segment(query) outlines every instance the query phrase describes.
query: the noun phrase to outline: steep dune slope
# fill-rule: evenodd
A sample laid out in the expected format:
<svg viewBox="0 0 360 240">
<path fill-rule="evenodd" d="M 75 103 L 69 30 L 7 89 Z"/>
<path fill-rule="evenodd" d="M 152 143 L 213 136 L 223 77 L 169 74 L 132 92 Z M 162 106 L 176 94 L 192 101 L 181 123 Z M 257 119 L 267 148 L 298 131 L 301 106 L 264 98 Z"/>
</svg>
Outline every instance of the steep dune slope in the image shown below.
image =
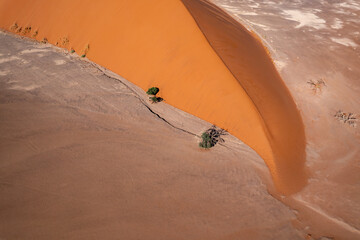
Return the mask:
<svg viewBox="0 0 360 240">
<path fill-rule="evenodd" d="M 144 89 L 155 85 L 161 88 L 161 95 L 167 103 L 226 129 L 257 151 L 267 163 L 278 188 L 282 193 L 291 193 L 300 189 L 306 181 L 303 173 L 304 153 L 304 139 L 301 121 L 295 105 L 267 55 L 259 42 L 244 29 L 240 29 L 233 34 L 228 33 L 241 26 L 233 24 L 230 29 L 219 23 L 217 17 L 223 17 L 222 22 L 232 21 L 221 12 L 214 13 L 196 1 L 189 5 L 190 1 L 183 1 L 191 10 L 204 33 L 199 28 L 193 17 L 180 0 L 136 1 L 115 0 L 99 1 L 65 0 L 59 1 L 38 0 L 34 1 L 20 0 L 0 0 L 0 27 L 40 40 L 45 38 L 51 43 L 70 49 L 75 49 L 80 55 L 86 53 L 89 59 L 119 74 Z M 238 51 L 234 56 L 228 53 L 233 49 Z M 204 28 L 204 21 L 209 21 L 209 25 Z M 28 34 L 24 29 L 30 27 Z M 261 63 L 257 69 L 256 62 Z M 11 27 L 16 23 L 18 28 Z M 230 38 L 223 41 L 223 37 Z"/>
<path fill-rule="evenodd" d="M 266 50 L 256 36 L 251 33 L 243 26 L 218 7 L 205 0 L 182 0 L 192 14 L 211 45 L 218 54 L 246 92 L 250 97 L 259 112 L 265 123 L 266 130 L 265 132 L 270 142 L 276 161 L 276 168 L 272 169 L 273 175 L 278 175 L 281 185 L 291 179 L 291 187 L 290 191 L 297 189 L 304 184 L 305 178 L 303 168 L 305 153 L 305 135 L 301 118 L 296 106 L 289 92 L 283 82 Z M 281 188 L 286 188 L 290 187 L 285 185 Z"/>
</svg>

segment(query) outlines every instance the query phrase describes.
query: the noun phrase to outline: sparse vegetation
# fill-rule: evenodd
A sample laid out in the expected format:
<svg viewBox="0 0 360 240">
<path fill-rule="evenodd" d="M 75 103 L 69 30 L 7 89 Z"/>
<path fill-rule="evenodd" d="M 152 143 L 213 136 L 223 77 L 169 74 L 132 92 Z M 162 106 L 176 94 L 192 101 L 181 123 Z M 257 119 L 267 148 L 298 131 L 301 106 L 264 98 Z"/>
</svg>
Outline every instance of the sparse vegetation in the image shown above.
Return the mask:
<svg viewBox="0 0 360 240">
<path fill-rule="evenodd" d="M 45 36 L 41 42 L 41 43 L 45 43 L 44 44 L 48 43 L 48 40 Z"/>
<path fill-rule="evenodd" d="M 323 87 L 326 86 L 325 81 L 322 79 L 316 81 L 312 80 L 311 80 L 307 82 L 310 86 L 312 90 L 313 90 L 316 95 L 317 92 L 321 92 Z"/>
<path fill-rule="evenodd" d="M 72 47 L 70 52 L 72 53 L 75 53 L 75 51 Z"/>
<path fill-rule="evenodd" d="M 157 96 L 155 95 L 159 92 L 159 88 L 155 87 L 151 87 L 151 89 L 150 87 L 146 93 L 149 95 L 152 95 Z"/>
<path fill-rule="evenodd" d="M 14 31 L 18 29 L 19 27 L 17 23 L 16 22 L 10 27 L 11 28 L 9 29 Z"/>
<path fill-rule="evenodd" d="M 155 87 L 151 87 L 151 89 L 150 87 L 146 93 L 149 95 L 152 95 L 149 98 L 149 99 L 151 102 L 152 103 L 157 103 L 163 101 L 163 98 L 159 97 L 156 96 L 159 91 L 159 88 Z"/>
<path fill-rule="evenodd" d="M 25 27 L 22 32 L 22 34 L 26 35 L 27 34 L 31 32 L 32 28 L 31 26 L 27 26 L 29 27 Z"/>
<path fill-rule="evenodd" d="M 37 30 L 33 33 L 32 37 L 35 37 L 33 38 L 37 37 L 38 33 L 38 30 Z"/>
<path fill-rule="evenodd" d="M 160 97 L 152 96 L 154 97 L 151 97 L 149 98 L 152 104 L 153 103 L 157 103 L 162 101 L 164 100 Z"/>
<path fill-rule="evenodd" d="M 67 37 L 63 37 L 61 40 L 62 47 L 63 45 L 64 47 L 69 43 L 69 39 Z"/>
<path fill-rule="evenodd" d="M 222 137 L 222 136 L 227 134 L 227 132 L 223 129 L 219 129 L 214 125 L 206 131 L 202 133 L 201 137 L 202 141 L 199 143 L 199 147 L 207 149 L 214 147 L 218 142 L 224 142 L 224 140 Z"/>
<path fill-rule="evenodd" d="M 90 49 L 90 45 L 88 44 L 87 44 L 84 50 L 82 55 L 80 56 L 84 58 L 85 58 L 87 54 Z"/>
<path fill-rule="evenodd" d="M 334 117 L 340 121 L 346 124 L 348 124 L 353 127 L 356 127 L 356 123 L 358 120 L 355 114 L 351 113 L 346 113 L 341 110 L 338 110 L 334 116 Z"/>
</svg>

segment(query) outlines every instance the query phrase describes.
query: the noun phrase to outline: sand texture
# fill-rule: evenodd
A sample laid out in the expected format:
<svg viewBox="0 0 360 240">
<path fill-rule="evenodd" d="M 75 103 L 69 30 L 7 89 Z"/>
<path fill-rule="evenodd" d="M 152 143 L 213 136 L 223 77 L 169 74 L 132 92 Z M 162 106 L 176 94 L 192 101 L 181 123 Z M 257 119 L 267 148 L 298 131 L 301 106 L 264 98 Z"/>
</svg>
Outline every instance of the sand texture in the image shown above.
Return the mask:
<svg viewBox="0 0 360 240">
<path fill-rule="evenodd" d="M 291 206 L 299 211 L 298 218 L 302 221 L 302 226 L 315 240 L 324 235 L 336 239 L 360 239 L 360 130 L 359 126 L 360 110 L 360 20 L 360 2 L 355 0 L 333 1 L 260 1 L 256 3 L 253 1 L 211 0 L 218 6 L 225 10 L 235 18 L 257 34 L 267 46 L 284 82 L 291 92 L 301 113 L 305 128 L 306 142 L 306 165 L 309 172 L 308 185 L 300 192 L 292 196 Z M 339 120 L 336 115 L 339 110 L 346 114 L 353 113 L 356 119 L 352 122 Z"/>
</svg>

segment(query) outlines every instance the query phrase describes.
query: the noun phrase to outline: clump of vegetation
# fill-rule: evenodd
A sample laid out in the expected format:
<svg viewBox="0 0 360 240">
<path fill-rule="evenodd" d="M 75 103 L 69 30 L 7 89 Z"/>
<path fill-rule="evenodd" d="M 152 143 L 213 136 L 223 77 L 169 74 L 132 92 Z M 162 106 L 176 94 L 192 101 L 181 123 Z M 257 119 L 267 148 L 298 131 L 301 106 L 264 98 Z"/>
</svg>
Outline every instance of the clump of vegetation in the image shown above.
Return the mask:
<svg viewBox="0 0 360 240">
<path fill-rule="evenodd" d="M 48 40 L 45 36 L 41 42 L 41 43 L 45 43 L 44 44 L 48 43 Z"/>
<path fill-rule="evenodd" d="M 146 93 L 149 95 L 152 95 L 149 98 L 149 100 L 153 103 L 157 103 L 163 101 L 163 98 L 159 97 L 156 96 L 159 91 L 159 88 L 155 87 L 151 87 L 151 89 L 150 87 Z"/>
<path fill-rule="evenodd" d="M 163 98 L 154 96 L 149 98 L 152 104 L 153 103 L 157 103 L 163 101 Z"/>
<path fill-rule="evenodd" d="M 353 127 L 356 127 L 356 121 L 358 120 L 355 114 L 351 113 L 346 113 L 341 110 L 340 110 L 333 116 L 337 119 L 342 122 L 346 124 L 348 124 Z"/>
<path fill-rule="evenodd" d="M 223 129 L 219 129 L 214 125 L 206 131 L 202 133 L 201 137 L 202 141 L 199 143 L 199 147 L 207 149 L 214 147 L 218 142 L 225 142 L 222 136 L 227 135 L 227 132 Z"/>
<path fill-rule="evenodd" d="M 321 92 L 323 87 L 326 86 L 325 81 L 322 79 L 316 81 L 312 80 L 311 80 L 307 82 L 310 85 L 311 89 L 314 91 L 315 95 L 318 91 Z"/>
<path fill-rule="evenodd" d="M 33 38 L 37 37 L 38 33 L 38 30 L 36 30 L 32 35 Z"/>
<path fill-rule="evenodd" d="M 85 58 L 87 54 L 90 49 L 90 45 L 88 44 L 87 44 L 84 50 L 82 55 L 80 56 L 83 58 Z"/>
<path fill-rule="evenodd" d="M 199 143 L 199 147 L 207 149 L 212 147 L 214 146 L 211 142 L 211 138 L 209 133 L 205 132 L 201 134 L 202 141 Z"/>
<path fill-rule="evenodd" d="M 20 28 L 17 28 L 16 33 L 21 33 L 22 31 L 22 27 L 18 27 Z"/>
<path fill-rule="evenodd" d="M 155 95 L 159 92 L 159 88 L 155 87 L 151 87 L 151 89 L 150 87 L 146 93 L 149 95 L 152 95 L 157 96 Z"/>
<path fill-rule="evenodd" d="M 69 42 L 69 39 L 66 37 L 64 37 L 60 39 L 61 41 L 61 45 L 65 47 Z"/>
<path fill-rule="evenodd" d="M 25 27 L 22 32 L 22 34 L 26 35 L 27 34 L 31 32 L 32 28 L 31 26 L 27 26 L 29 27 Z"/>
<path fill-rule="evenodd" d="M 70 52 L 72 53 L 75 53 L 75 51 L 72 47 Z"/>
<path fill-rule="evenodd" d="M 9 29 L 14 31 L 18 29 L 19 27 L 17 23 L 16 22 L 10 27 L 11 28 Z"/>
</svg>

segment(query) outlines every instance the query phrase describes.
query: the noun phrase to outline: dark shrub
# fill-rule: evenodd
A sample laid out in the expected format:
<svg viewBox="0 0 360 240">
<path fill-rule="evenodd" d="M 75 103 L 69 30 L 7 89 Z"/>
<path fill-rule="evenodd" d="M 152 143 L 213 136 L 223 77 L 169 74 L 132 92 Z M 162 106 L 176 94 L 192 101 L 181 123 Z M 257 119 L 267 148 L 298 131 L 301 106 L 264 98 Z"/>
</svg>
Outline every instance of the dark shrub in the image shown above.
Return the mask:
<svg viewBox="0 0 360 240">
<path fill-rule="evenodd" d="M 159 92 L 159 88 L 155 87 L 152 87 L 151 89 L 150 87 L 146 93 L 149 95 L 154 95 L 154 96 Z"/>
</svg>

